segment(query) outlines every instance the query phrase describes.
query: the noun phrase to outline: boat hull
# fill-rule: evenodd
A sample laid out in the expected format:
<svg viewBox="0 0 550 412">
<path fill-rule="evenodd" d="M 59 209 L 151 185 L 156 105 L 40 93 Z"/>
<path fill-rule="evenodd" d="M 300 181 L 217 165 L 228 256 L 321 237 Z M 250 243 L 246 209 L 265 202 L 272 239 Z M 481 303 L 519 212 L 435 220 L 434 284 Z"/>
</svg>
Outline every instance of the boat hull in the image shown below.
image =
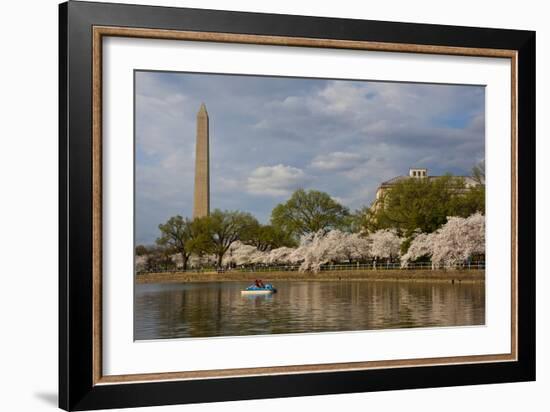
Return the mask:
<svg viewBox="0 0 550 412">
<path fill-rule="evenodd" d="M 275 291 L 273 290 L 242 290 L 241 293 L 243 295 L 267 295 L 275 293 Z"/>
</svg>

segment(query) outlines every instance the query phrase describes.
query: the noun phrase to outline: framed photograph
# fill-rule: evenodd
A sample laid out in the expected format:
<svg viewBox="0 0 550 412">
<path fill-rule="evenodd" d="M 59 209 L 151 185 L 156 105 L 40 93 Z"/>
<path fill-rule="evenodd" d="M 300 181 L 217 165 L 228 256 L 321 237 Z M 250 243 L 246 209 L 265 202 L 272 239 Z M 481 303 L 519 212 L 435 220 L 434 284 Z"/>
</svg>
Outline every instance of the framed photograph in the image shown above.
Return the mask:
<svg viewBox="0 0 550 412">
<path fill-rule="evenodd" d="M 535 380 L 535 32 L 524 31 L 69 1 L 60 5 L 60 143 L 59 404 L 66 411 L 524 381 Z"/>
</svg>

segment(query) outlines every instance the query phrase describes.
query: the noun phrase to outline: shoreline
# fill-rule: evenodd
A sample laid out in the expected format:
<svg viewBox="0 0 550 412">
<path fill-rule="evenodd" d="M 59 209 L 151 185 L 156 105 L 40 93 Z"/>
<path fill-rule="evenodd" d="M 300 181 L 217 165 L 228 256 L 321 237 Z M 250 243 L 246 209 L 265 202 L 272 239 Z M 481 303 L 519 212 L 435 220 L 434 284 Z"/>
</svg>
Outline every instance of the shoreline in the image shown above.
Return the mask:
<svg viewBox="0 0 550 412">
<path fill-rule="evenodd" d="M 364 270 L 342 271 L 324 271 L 316 274 L 308 273 L 277 271 L 279 272 L 243 272 L 235 271 L 220 273 L 212 272 L 194 273 L 186 272 L 150 273 L 136 275 L 136 284 L 169 283 L 214 282 L 251 282 L 257 279 L 261 279 L 266 283 L 281 281 L 370 281 L 429 282 L 446 282 L 450 283 L 461 282 L 485 282 L 485 270 L 389 270 Z"/>
</svg>

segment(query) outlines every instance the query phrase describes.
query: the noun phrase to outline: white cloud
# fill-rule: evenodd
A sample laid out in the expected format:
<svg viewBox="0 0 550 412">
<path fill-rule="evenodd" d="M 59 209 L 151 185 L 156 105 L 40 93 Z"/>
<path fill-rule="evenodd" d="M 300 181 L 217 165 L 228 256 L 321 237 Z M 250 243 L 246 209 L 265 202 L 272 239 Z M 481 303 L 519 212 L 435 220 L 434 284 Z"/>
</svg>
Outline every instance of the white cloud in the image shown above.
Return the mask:
<svg viewBox="0 0 550 412">
<path fill-rule="evenodd" d="M 484 154 L 484 92 L 483 87 L 452 86 L 353 81 L 295 79 L 246 76 L 220 76 L 177 73 L 138 72 L 136 79 L 136 194 L 137 237 L 144 242 L 154 242 L 158 224 L 176 213 L 188 216 L 192 211 L 196 115 L 201 102 L 206 102 L 210 116 L 212 208 L 247 210 L 266 223 L 273 205 L 300 187 L 324 191 L 353 209 L 370 204 L 380 182 L 405 174 L 412 165 L 426 166 L 432 174 L 452 173 L 465 174 Z"/>
<path fill-rule="evenodd" d="M 359 110 L 369 102 L 367 96 L 369 89 L 368 84 L 335 81 L 333 82 L 329 82 L 324 89 L 319 92 L 318 96 L 321 100 L 317 99 L 316 103 L 321 105 L 321 108 L 328 113 L 339 114 L 353 112 Z"/>
<path fill-rule="evenodd" d="M 280 164 L 273 166 L 262 166 L 255 169 L 247 179 L 247 191 L 252 194 L 272 196 L 282 196 L 290 194 L 294 190 L 305 184 L 309 179 L 301 169 L 286 165 Z"/>
<path fill-rule="evenodd" d="M 316 156 L 311 163 L 311 167 L 321 170 L 334 171 L 348 171 L 353 169 L 366 163 L 366 158 L 359 154 L 343 152 L 331 152 L 333 153 L 324 154 Z"/>
</svg>

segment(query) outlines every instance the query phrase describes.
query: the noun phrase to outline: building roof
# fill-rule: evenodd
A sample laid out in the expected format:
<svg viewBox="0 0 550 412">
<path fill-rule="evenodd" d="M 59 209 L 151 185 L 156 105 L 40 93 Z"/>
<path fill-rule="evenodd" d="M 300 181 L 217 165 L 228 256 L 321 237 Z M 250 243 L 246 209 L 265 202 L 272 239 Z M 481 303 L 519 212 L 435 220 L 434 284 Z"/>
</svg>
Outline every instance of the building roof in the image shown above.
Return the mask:
<svg viewBox="0 0 550 412">
<path fill-rule="evenodd" d="M 402 176 L 398 176 L 383 182 L 380 184 L 380 188 L 387 187 L 391 186 L 397 183 L 407 179 L 422 179 L 435 180 L 445 176 L 429 176 L 418 178 L 420 177 L 413 177 L 406 175 Z M 467 187 L 476 186 L 479 184 L 473 177 L 469 176 L 451 176 L 455 178 L 463 178 Z"/>
</svg>

